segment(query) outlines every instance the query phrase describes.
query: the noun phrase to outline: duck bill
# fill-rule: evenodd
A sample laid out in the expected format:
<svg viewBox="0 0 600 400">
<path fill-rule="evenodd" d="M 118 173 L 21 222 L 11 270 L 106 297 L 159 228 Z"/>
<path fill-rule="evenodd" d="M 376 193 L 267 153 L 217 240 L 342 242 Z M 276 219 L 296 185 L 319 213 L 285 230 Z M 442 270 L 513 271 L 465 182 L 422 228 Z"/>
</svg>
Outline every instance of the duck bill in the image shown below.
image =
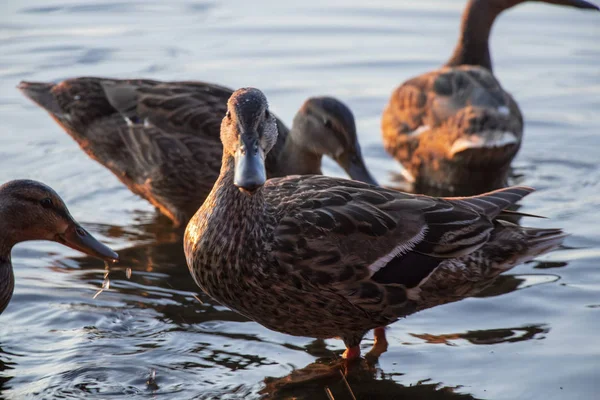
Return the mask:
<svg viewBox="0 0 600 400">
<path fill-rule="evenodd" d="M 350 177 L 351 179 L 363 182 L 369 184 L 378 186 L 378 182 L 373 178 L 366 166 L 362 157 L 359 152 L 355 157 L 345 157 L 337 161 L 343 168 Z"/>
<path fill-rule="evenodd" d="M 576 8 L 587 9 L 591 9 L 600 10 L 600 8 L 596 5 L 590 2 L 583 0 L 541 0 L 543 1 L 552 4 L 554 4 L 566 6 L 571 6 Z"/>
<path fill-rule="evenodd" d="M 106 261 L 117 261 L 119 257 L 118 254 L 97 240 L 88 232 L 78 224 L 72 223 L 64 233 L 57 235 L 56 241 L 67 246 L 91 256 L 102 259 Z"/>
<path fill-rule="evenodd" d="M 244 135 L 240 140 L 240 145 L 234 156 L 235 160 L 235 166 L 234 185 L 238 187 L 241 191 L 249 195 L 254 194 L 259 188 L 263 186 L 266 181 L 265 154 L 258 144 L 257 138 L 253 135 Z"/>
</svg>

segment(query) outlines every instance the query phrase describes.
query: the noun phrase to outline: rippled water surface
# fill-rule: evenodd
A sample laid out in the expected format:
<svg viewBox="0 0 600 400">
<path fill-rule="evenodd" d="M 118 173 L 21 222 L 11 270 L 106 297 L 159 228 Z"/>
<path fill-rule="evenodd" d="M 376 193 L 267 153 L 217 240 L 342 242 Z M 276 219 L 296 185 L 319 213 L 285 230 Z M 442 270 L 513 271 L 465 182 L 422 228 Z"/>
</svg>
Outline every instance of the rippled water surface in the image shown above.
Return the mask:
<svg viewBox="0 0 600 400">
<path fill-rule="evenodd" d="M 54 243 L 32 242 L 19 245 L 13 251 L 16 279 L 15 296 L 0 320 L 0 399 L 166 398 L 170 399 L 253 398 L 263 395 L 281 398 L 327 399 L 323 385 L 307 385 L 274 394 L 265 389 L 265 377 L 280 377 L 344 349 L 339 340 L 320 341 L 274 333 L 212 302 L 194 285 L 184 261 L 180 239 L 147 203 L 131 194 L 111 173 L 87 157 L 51 119 L 14 89 L 19 80 L 55 80 L 84 75 L 206 80 L 236 87 L 253 85 L 265 90 L 275 112 L 288 122 L 308 95 L 332 94 L 346 101 L 355 112 L 367 162 L 380 181 L 387 184 L 399 168 L 382 150 L 379 126 L 380 114 L 393 87 L 409 77 L 437 67 L 449 56 L 457 36 L 459 16 L 465 1 L 435 0 L 409 1 L 307 0 L 295 2 L 261 0 L 189 1 L 4 0 L 0 6 L 0 182 L 19 177 L 35 178 L 53 186 L 64 198 L 74 216 L 99 237 L 120 251 L 123 262 L 111 270 L 111 290 L 91 299 L 102 283 L 104 265 Z M 533 226 L 560 226 L 572 233 L 564 248 L 511 270 L 480 296 L 422 312 L 392 325 L 388 331 L 390 346 L 374 372 L 349 382 L 358 399 L 594 399 L 600 392 L 600 66 L 600 14 L 533 3 L 505 12 L 495 25 L 491 41 L 497 76 L 519 101 L 526 119 L 525 143 L 514 164 L 520 182 L 540 189 L 524 201 L 522 211 L 549 216 L 551 220 L 523 220 Z M 342 381 L 328 383 L 335 400 L 351 398 Z M 329 161 L 325 172 L 341 174 Z M 131 279 L 126 279 L 125 268 L 134 270 Z M 373 343 L 369 335 L 362 345 L 367 348 Z"/>
</svg>

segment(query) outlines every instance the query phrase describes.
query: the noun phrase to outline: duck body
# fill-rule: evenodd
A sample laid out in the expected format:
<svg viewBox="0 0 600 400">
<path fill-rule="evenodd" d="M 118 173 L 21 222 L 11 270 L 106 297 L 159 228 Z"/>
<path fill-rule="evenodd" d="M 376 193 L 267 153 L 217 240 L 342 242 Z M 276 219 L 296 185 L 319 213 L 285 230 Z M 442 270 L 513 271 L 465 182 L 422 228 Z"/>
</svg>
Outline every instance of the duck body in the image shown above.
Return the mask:
<svg viewBox="0 0 600 400">
<path fill-rule="evenodd" d="M 533 190 L 522 187 L 509 188 L 475 197 L 446 199 L 407 194 L 359 182 L 321 176 L 293 176 L 268 180 L 263 186 L 256 187 L 252 171 L 246 169 L 250 162 L 247 148 L 240 152 L 237 141 L 246 145 L 252 141 L 237 131 L 254 132 L 224 118 L 221 130 L 225 148 L 220 176 L 206 201 L 191 220 L 186 229 L 184 247 L 188 265 L 197 284 L 214 299 L 271 329 L 290 334 L 322 338 L 342 337 L 348 349 L 356 348 L 367 330 L 387 325 L 416 311 L 463 298 L 478 291 L 500 273 L 560 244 L 564 236 L 561 230 L 523 228 L 497 219 L 503 210 Z M 261 104 L 262 94 L 256 89 L 241 89 L 229 99 L 231 112 L 245 113 L 245 107 L 254 102 Z M 265 132 L 256 134 L 262 146 L 274 130 L 268 121 L 254 124 Z"/>
<path fill-rule="evenodd" d="M 526 0 L 469 0 L 463 14 L 460 38 L 451 57 L 445 65 L 439 69 L 410 79 L 394 90 L 383 113 L 381 125 L 385 150 L 405 167 L 407 180 L 422 191 L 432 188 L 445 189 L 448 194 L 468 195 L 495 189 L 506 185 L 512 159 L 516 156 L 523 138 L 523 117 L 518 105 L 510 94 L 505 91 L 494 75 L 489 46 L 489 38 L 494 21 L 501 12 Z M 544 2 L 597 10 L 597 6 L 582 0 L 549 0 Z"/>
<path fill-rule="evenodd" d="M 92 256 L 109 261 L 115 261 L 119 258 L 117 254 L 94 238 L 73 219 L 61 198 L 49 187 L 37 181 L 20 179 L 8 182 L 0 186 L 0 315 L 11 300 L 14 289 L 15 281 L 11 259 L 11 251 L 14 245 L 24 241 L 33 240 L 48 240 L 57 242 Z"/>
<path fill-rule="evenodd" d="M 22 82 L 19 87 L 26 96 L 45 109 L 88 155 L 106 167 L 134 193 L 149 201 L 178 226 L 185 225 L 207 196 L 219 174 L 222 154 L 222 146 L 219 136 L 220 123 L 227 110 L 227 100 L 234 91 L 223 86 L 202 82 L 165 82 L 141 79 L 123 80 L 92 77 L 84 77 L 66 80 L 57 84 L 49 83 Z M 322 154 L 331 155 L 355 178 L 374 182 L 364 164 L 356 137 L 354 121 L 351 111 L 337 99 L 318 97 L 307 100 L 298 113 L 291 131 L 276 117 L 279 138 L 265 161 L 269 178 L 291 174 L 320 174 Z M 343 143 L 330 138 L 339 137 L 349 140 Z"/>
<path fill-rule="evenodd" d="M 406 167 L 413 182 L 417 185 L 454 189 L 464 195 L 502 187 L 506 184 L 511 161 L 519 150 L 523 133 L 523 120 L 519 107 L 510 94 L 505 91 L 490 71 L 484 67 L 463 65 L 454 67 L 448 66 L 436 71 L 413 78 L 395 90 L 383 114 L 382 125 L 385 149 Z"/>
</svg>

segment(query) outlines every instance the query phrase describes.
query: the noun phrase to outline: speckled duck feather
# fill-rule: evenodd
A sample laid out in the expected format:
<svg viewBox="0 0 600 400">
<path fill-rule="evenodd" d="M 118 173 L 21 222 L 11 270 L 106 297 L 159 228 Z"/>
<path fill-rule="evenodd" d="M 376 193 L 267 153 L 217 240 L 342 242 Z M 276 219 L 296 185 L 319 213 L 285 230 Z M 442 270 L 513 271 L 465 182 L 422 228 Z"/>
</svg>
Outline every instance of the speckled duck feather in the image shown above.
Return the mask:
<svg viewBox="0 0 600 400">
<path fill-rule="evenodd" d="M 369 329 L 385 325 L 419 310 L 462 298 L 491 280 L 500 273 L 559 244 L 564 236 L 560 230 L 528 229 L 494 219 L 500 212 L 533 190 L 525 187 L 513 187 L 470 198 L 447 199 L 407 194 L 354 181 L 320 176 L 295 176 L 270 180 L 252 196 L 243 195 L 233 184 L 233 160 L 225 158 L 221 174 L 213 190 L 187 227 L 184 246 L 190 271 L 198 285 L 217 301 L 272 329 L 294 335 L 328 338 L 341 337 L 349 347 L 357 345 Z"/>
</svg>

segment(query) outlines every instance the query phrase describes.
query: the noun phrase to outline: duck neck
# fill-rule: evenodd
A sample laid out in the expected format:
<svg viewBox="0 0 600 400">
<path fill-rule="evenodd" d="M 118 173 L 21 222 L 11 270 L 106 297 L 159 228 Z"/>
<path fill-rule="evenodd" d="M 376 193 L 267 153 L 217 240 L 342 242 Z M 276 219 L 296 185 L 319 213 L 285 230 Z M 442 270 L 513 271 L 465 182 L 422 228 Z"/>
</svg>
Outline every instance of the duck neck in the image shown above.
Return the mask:
<svg viewBox="0 0 600 400">
<path fill-rule="evenodd" d="M 0 315 L 8 304 L 12 296 L 14 288 L 14 277 L 10 254 L 11 252 L 12 244 L 0 239 Z"/>
<path fill-rule="evenodd" d="M 201 207 L 188 224 L 185 235 L 184 248 L 189 265 L 195 265 L 192 274 L 200 286 L 204 280 L 201 276 L 209 275 L 211 270 L 225 269 L 242 273 L 253 264 L 249 261 L 258 257 L 269 251 L 263 247 L 264 240 L 271 234 L 267 228 L 273 224 L 265 221 L 271 217 L 267 209 L 267 205 L 264 195 L 264 188 L 260 188 L 252 195 L 243 194 L 234 184 L 234 158 L 224 154 L 220 175 L 211 192 Z M 228 260 L 220 265 L 218 260 Z"/>
<path fill-rule="evenodd" d="M 233 238 L 238 237 L 242 240 L 247 240 L 248 236 L 254 234 L 257 226 L 259 226 L 264 214 L 266 204 L 263 192 L 264 188 L 260 188 L 252 195 L 245 194 L 233 184 L 235 171 L 234 158 L 224 154 L 220 174 L 211 192 L 200 209 L 203 216 L 201 223 L 206 223 L 207 230 L 214 228 L 216 236 Z"/>
<path fill-rule="evenodd" d="M 282 151 L 278 158 L 279 176 L 283 176 L 296 174 L 303 175 L 322 174 L 321 167 L 322 155 L 317 154 L 309 149 L 303 144 L 301 132 L 297 128 L 293 126 L 286 140 Z"/>
<path fill-rule="evenodd" d="M 476 65 L 486 68 L 491 71 L 493 70 L 489 47 L 489 38 L 492 26 L 496 18 L 502 11 L 515 5 L 524 0 L 470 0 L 462 16 L 461 31 L 460 37 L 451 57 L 445 66 Z"/>
</svg>

